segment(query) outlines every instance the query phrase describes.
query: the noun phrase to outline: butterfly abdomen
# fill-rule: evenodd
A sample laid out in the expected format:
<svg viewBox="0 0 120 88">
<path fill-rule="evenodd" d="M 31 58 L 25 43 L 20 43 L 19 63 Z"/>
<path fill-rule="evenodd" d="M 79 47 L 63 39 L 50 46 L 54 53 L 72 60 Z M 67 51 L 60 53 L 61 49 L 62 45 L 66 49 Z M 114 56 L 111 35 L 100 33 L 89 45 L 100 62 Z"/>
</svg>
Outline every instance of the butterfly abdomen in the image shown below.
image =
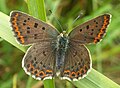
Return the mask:
<svg viewBox="0 0 120 88">
<path fill-rule="evenodd" d="M 59 69 L 64 65 L 65 55 L 68 45 L 68 38 L 63 36 L 63 38 L 60 34 L 60 36 L 58 36 L 57 44 L 56 55 L 56 68 Z"/>
</svg>

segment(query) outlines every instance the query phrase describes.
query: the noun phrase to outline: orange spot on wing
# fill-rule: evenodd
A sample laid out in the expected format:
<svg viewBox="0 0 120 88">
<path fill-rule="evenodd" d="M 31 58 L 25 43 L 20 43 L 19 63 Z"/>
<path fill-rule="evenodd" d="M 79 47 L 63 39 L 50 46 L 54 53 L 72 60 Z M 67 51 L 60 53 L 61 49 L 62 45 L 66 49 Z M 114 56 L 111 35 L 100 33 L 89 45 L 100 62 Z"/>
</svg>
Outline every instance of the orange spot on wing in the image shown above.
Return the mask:
<svg viewBox="0 0 120 88">
<path fill-rule="evenodd" d="M 13 18 L 15 19 L 12 21 L 13 27 L 15 32 L 17 32 L 17 37 L 20 38 L 21 43 L 23 44 L 25 41 L 24 42 L 24 38 L 25 37 L 21 36 L 21 34 L 18 27 L 16 21 L 17 23 L 17 18 L 19 15 L 17 12 Z"/>
<path fill-rule="evenodd" d="M 102 38 L 101 34 L 104 34 L 108 24 L 109 24 L 109 18 L 107 18 L 106 14 L 104 17 L 104 22 L 102 28 L 101 27 L 100 32 L 97 36 L 96 38 L 95 36 L 94 43 L 97 43 L 99 39 L 100 40 Z"/>
<path fill-rule="evenodd" d="M 42 70 L 41 72 L 40 70 L 39 75 L 42 79 L 45 77 L 46 77 L 46 75 Z M 40 74 L 43 74 L 41 77 Z"/>
<path fill-rule="evenodd" d="M 65 73 L 69 72 L 70 74 L 70 70 L 65 70 L 64 73 Z"/>
<path fill-rule="evenodd" d="M 25 42 L 23 36 L 20 36 L 21 43 L 23 44 Z"/>
<path fill-rule="evenodd" d="M 70 73 L 73 74 L 77 74 L 74 72 Z"/>
<path fill-rule="evenodd" d="M 33 65 L 31 64 L 33 63 L 30 63 L 30 67 L 26 70 L 30 71 L 30 69 L 33 69 L 32 74 L 34 70 L 35 69 Z"/>
<path fill-rule="evenodd" d="M 85 69 L 86 68 L 88 67 L 85 65 L 84 64 L 84 72 L 85 74 L 88 70 Z"/>
<path fill-rule="evenodd" d="M 52 70 L 46 70 L 46 72 L 52 72 Z"/>
<path fill-rule="evenodd" d="M 33 72 L 37 71 L 37 74 L 35 74 L 37 78 L 39 75 L 39 70 L 37 69 Z"/>
<path fill-rule="evenodd" d="M 70 76 L 68 77 L 73 78 L 76 77 L 74 78 L 78 77 L 77 76 L 76 72 L 71 72 Z M 73 77 L 73 73 L 75 76 Z"/>
<path fill-rule="evenodd" d="M 17 30 L 18 36 L 20 36 L 20 32 L 18 31 Z"/>
<path fill-rule="evenodd" d="M 39 77 L 39 73 L 38 74 L 37 72 L 36 77 Z"/>
</svg>

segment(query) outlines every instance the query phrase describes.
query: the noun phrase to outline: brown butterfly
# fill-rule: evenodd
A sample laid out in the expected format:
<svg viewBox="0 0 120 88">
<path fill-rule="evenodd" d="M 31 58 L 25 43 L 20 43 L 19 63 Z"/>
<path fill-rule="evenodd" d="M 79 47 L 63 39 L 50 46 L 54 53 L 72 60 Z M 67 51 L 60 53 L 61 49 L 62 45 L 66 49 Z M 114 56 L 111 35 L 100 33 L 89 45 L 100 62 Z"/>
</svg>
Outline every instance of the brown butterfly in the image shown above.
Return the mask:
<svg viewBox="0 0 120 88">
<path fill-rule="evenodd" d="M 25 45 L 32 44 L 32 45 L 27 51 L 22 61 L 22 66 L 25 71 L 28 75 L 32 75 L 33 78 L 40 80 L 51 79 L 57 75 L 55 74 L 59 71 L 60 72 L 59 76 L 63 79 L 71 80 L 75 81 L 82 78 L 86 76 L 86 75 L 90 70 L 92 66 L 92 62 L 90 58 L 90 55 L 88 50 L 84 44 L 94 43 L 95 44 L 100 41 L 103 37 L 106 31 L 107 26 L 110 22 L 110 15 L 108 14 L 101 15 L 76 27 L 75 27 L 67 36 L 65 32 L 61 33 L 57 31 L 57 29 L 42 21 L 22 12 L 16 11 L 12 11 L 11 14 L 10 21 L 12 25 L 12 28 L 15 34 L 17 39 L 20 44 Z"/>
</svg>

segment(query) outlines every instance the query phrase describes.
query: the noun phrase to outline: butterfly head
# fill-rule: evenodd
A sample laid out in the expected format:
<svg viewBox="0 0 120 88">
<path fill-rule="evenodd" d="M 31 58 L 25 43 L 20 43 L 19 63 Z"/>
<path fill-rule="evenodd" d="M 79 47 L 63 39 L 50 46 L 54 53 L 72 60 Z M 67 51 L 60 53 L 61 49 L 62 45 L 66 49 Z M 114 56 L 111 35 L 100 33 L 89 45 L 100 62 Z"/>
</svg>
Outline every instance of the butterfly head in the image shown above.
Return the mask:
<svg viewBox="0 0 120 88">
<path fill-rule="evenodd" d="M 66 31 L 64 31 L 59 35 L 62 37 L 68 37 L 68 35 Z"/>
</svg>

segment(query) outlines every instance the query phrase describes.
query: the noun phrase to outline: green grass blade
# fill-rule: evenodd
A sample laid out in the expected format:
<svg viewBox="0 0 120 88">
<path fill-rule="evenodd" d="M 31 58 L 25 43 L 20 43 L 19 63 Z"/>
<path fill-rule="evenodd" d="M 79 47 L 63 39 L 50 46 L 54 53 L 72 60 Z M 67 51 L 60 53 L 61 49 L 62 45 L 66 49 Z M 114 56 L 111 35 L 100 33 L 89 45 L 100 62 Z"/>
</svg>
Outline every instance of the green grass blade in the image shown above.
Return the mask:
<svg viewBox="0 0 120 88">
<path fill-rule="evenodd" d="M 92 70 L 88 75 L 87 77 L 77 82 L 72 82 L 76 87 L 81 88 L 120 88 L 120 86 L 111 80 L 100 73 L 96 71 L 93 69 Z M 6 15 L 0 12 L 0 37 L 1 37 L 13 45 L 19 49 L 23 51 L 26 51 L 26 48 L 25 47 L 20 45 L 16 42 L 10 27 L 9 24 L 10 26 L 9 20 L 9 16 Z M 44 83 L 45 88 L 54 88 L 54 80 L 45 80 Z M 36 13 L 37 15 L 37 10 L 35 10 L 32 12 L 33 11 L 31 10 L 30 9 L 29 7 L 30 12 L 31 12 L 33 13 L 33 12 Z M 31 83 L 31 79 L 30 78 L 28 85 Z M 36 0 L 31 0 L 29 1 L 33 1 L 33 3 L 35 3 L 34 1 Z M 10 79 L 9 84 L 11 84 L 11 80 Z M 45 16 L 42 18 L 41 19 L 45 20 L 44 18 Z M 3 85 L 6 86 L 6 83 Z M 37 3 L 38 4 L 40 5 L 40 3 Z M 42 11 L 41 8 L 39 9 Z M 44 7 L 42 8 L 43 10 L 44 8 Z M 40 2 L 39 0 L 38 2 Z M 31 6 L 33 6 L 32 4 Z"/>
<path fill-rule="evenodd" d="M 17 75 L 16 73 L 13 77 L 13 88 L 17 88 Z"/>
<path fill-rule="evenodd" d="M 76 87 L 81 88 L 120 88 L 120 86 L 111 80 L 100 73 L 93 69 L 92 69 L 90 73 L 89 72 L 88 76 L 81 80 L 76 82 L 72 82 Z"/>
<path fill-rule="evenodd" d="M 43 84 L 44 82 L 44 88 L 55 88 L 55 83 L 54 79 L 50 80 L 52 79 L 46 79 L 48 80 L 44 80 Z"/>
<path fill-rule="evenodd" d="M 46 21 L 46 15 L 44 3 L 44 0 L 27 0 L 29 12 L 32 16 L 36 16 L 35 17 L 40 19 L 41 20 Z"/>
<path fill-rule="evenodd" d="M 28 8 L 31 15 L 35 16 L 35 17 L 40 19 L 41 20 L 46 21 L 46 15 L 45 11 L 44 0 L 28 0 L 27 4 L 28 2 Z M 44 87 L 47 88 L 54 88 L 54 80 L 46 80 L 42 83 L 44 83 Z"/>
<path fill-rule="evenodd" d="M 5 14 L 8 10 L 7 8 L 6 1 L 4 0 L 0 0 L 0 11 L 4 12 Z"/>
<path fill-rule="evenodd" d="M 19 49 L 24 52 L 26 51 L 26 48 L 23 46 L 17 43 L 15 39 L 14 34 L 12 32 L 12 28 L 11 30 L 9 19 L 10 21 L 10 17 L 1 12 L 0 13 L 0 37 L 7 41 L 7 42 L 11 43 L 11 44 Z"/>
<path fill-rule="evenodd" d="M 30 76 L 27 82 L 26 88 L 30 88 L 33 80 L 34 79 Z"/>
</svg>

